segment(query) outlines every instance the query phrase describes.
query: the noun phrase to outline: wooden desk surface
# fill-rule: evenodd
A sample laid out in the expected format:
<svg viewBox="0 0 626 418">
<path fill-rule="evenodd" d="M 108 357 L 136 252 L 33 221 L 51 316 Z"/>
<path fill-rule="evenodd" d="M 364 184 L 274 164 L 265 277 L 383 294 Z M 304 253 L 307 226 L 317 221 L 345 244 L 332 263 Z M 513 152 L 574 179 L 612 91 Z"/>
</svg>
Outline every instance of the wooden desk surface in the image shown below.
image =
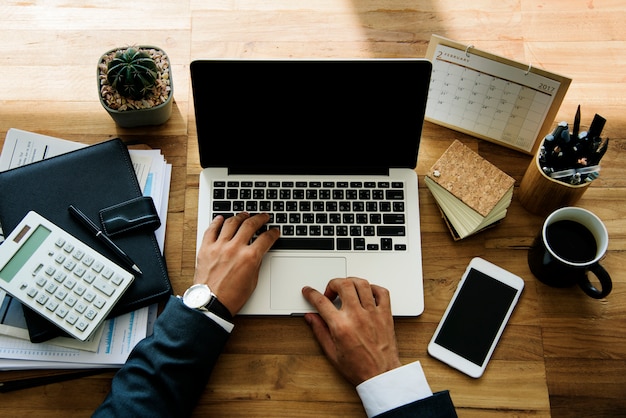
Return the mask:
<svg viewBox="0 0 626 418">
<path fill-rule="evenodd" d="M 432 390 L 449 389 L 461 417 L 516 416 L 617 416 L 626 414 L 626 225 L 626 82 L 626 8 L 621 0 L 574 1 L 568 0 L 471 1 L 385 0 L 276 1 L 136 0 L 127 2 L 84 0 L 19 2 L 11 0 L 0 5 L 0 145 L 11 127 L 93 144 L 116 135 L 161 149 L 174 167 L 167 225 L 166 256 L 173 287 L 178 294 L 189 285 L 194 270 L 199 165 L 188 68 L 191 59 L 217 57 L 274 58 L 307 57 L 423 57 L 432 33 L 571 77 L 573 82 L 556 119 L 572 121 L 577 104 L 582 104 L 583 128 L 597 112 L 608 120 L 604 134 L 612 139 L 599 176 L 576 205 L 593 210 L 605 221 L 610 236 L 609 251 L 603 263 L 613 276 L 614 290 L 605 300 L 593 300 L 576 289 L 553 289 L 536 282 L 526 264 L 526 251 L 543 218 L 526 212 L 515 195 L 506 219 L 497 227 L 459 242 L 453 242 L 423 181 L 424 173 L 455 138 L 462 141 L 516 179 L 516 191 L 531 157 L 426 122 L 419 155 L 420 197 L 426 311 L 419 317 L 395 321 L 402 361 L 421 360 Z M 302 318 L 237 318 L 234 333 L 196 410 L 195 416 L 364 417 L 356 392 L 330 367 Z M 427 344 L 468 261 L 479 255 L 525 278 L 526 289 L 484 376 L 476 381 L 427 356 Z M 172 60 L 176 104 L 171 121 L 160 127 L 128 129 L 117 128 L 97 99 L 95 69 L 99 55 L 110 48 L 131 44 L 154 44 L 168 51 Z M 112 372 L 0 395 L 0 416 L 88 416 L 108 393 Z"/>
</svg>

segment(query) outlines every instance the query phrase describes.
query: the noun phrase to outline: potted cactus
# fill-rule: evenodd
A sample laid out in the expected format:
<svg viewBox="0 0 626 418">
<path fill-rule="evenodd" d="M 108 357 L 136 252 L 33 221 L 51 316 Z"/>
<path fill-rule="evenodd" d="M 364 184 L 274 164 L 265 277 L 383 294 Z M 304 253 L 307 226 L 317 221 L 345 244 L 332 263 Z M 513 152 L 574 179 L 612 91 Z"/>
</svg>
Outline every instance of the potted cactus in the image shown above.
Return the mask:
<svg viewBox="0 0 626 418">
<path fill-rule="evenodd" d="M 113 49 L 102 55 L 97 65 L 98 85 L 100 102 L 117 124 L 123 127 L 132 127 L 150 125 L 159 125 L 167 121 L 171 115 L 173 100 L 173 87 L 171 70 L 169 58 L 165 52 L 159 48 L 150 46 L 139 46 Z"/>
</svg>

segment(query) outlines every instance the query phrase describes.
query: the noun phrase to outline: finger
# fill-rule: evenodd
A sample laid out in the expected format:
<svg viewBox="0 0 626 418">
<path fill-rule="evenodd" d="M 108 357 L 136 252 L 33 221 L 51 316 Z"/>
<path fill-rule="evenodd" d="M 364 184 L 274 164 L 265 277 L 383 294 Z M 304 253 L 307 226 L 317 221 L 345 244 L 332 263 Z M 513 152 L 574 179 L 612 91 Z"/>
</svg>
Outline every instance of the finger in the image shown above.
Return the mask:
<svg viewBox="0 0 626 418">
<path fill-rule="evenodd" d="M 329 322 L 332 317 L 331 315 L 337 312 L 337 309 L 330 299 L 315 289 L 314 289 L 309 286 L 302 287 L 302 293 L 305 298 L 318 312 L 324 320 L 324 321 Z"/>
<path fill-rule="evenodd" d="M 316 339 L 322 348 L 322 349 L 331 360 L 331 361 L 335 362 L 334 347 L 334 343 L 331 335 L 327 325 L 319 314 L 313 313 L 307 313 L 304 317 L 306 322 L 311 328 Z"/>
<path fill-rule="evenodd" d="M 251 245 L 251 247 L 255 248 L 259 251 L 263 253 L 263 254 L 267 252 L 277 240 L 280 235 L 280 230 L 276 228 L 273 228 L 266 231 L 259 235 L 255 241 Z"/>
<path fill-rule="evenodd" d="M 330 280 L 325 291 L 325 295 L 330 299 L 334 300 L 334 298 L 338 296 L 341 300 L 341 305 L 353 309 L 360 306 L 360 300 L 355 286 L 355 282 L 354 278 L 340 278 Z"/>
<path fill-rule="evenodd" d="M 389 290 L 381 286 L 375 285 L 371 285 L 371 288 L 376 304 L 378 307 L 390 310 L 391 306 L 390 294 Z"/>
<path fill-rule="evenodd" d="M 203 241 L 215 242 L 217 239 L 224 223 L 224 217 L 221 215 L 217 215 L 211 222 L 209 226 L 205 231 L 203 237 Z"/>
<path fill-rule="evenodd" d="M 246 212 L 240 212 L 234 216 L 230 217 L 224 221 L 222 228 L 219 235 L 218 239 L 229 240 L 233 238 L 244 221 L 251 216 Z"/>
<path fill-rule="evenodd" d="M 354 284 L 361 306 L 366 309 L 370 310 L 376 307 L 376 302 L 372 287 L 368 281 L 362 279 L 350 278 Z"/>
<path fill-rule="evenodd" d="M 242 243 L 248 243 L 256 233 L 263 225 L 269 221 L 269 214 L 265 213 L 260 213 L 248 218 L 244 220 L 240 226 L 233 239 Z"/>
</svg>

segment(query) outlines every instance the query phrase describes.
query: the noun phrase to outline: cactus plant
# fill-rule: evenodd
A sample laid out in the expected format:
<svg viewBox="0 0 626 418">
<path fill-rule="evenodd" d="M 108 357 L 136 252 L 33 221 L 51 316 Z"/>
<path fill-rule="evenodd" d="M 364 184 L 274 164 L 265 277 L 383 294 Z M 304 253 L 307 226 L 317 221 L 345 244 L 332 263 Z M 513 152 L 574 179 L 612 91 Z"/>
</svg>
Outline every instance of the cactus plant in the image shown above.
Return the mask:
<svg viewBox="0 0 626 418">
<path fill-rule="evenodd" d="M 112 49 L 101 56 L 97 68 L 99 99 L 104 108 L 120 127 L 130 127 L 150 125 L 159 125 L 167 121 L 172 114 L 173 100 L 173 85 L 170 61 L 164 50 L 154 46 L 132 46 Z"/>
<path fill-rule="evenodd" d="M 119 92 L 123 96 L 132 98 L 136 100 L 146 97 L 156 84 L 157 76 L 157 67 L 153 59 L 147 53 L 131 47 L 123 51 L 119 51 L 115 54 L 115 58 L 108 63 L 107 68 L 107 79 L 111 86 Z"/>
</svg>

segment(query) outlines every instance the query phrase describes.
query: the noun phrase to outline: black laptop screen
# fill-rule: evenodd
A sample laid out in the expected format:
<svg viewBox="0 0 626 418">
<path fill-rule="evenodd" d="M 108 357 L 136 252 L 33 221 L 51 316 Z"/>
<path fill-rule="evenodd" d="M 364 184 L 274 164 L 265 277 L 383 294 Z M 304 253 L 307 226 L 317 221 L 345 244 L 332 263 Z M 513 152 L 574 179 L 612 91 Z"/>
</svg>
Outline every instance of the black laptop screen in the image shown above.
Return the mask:
<svg viewBox="0 0 626 418">
<path fill-rule="evenodd" d="M 367 59 L 363 60 L 200 60 L 190 63 L 201 167 L 229 167 L 232 173 L 353 173 L 385 170 L 391 167 L 415 168 L 424 116 L 431 69 L 429 61 L 421 59 Z"/>
</svg>

